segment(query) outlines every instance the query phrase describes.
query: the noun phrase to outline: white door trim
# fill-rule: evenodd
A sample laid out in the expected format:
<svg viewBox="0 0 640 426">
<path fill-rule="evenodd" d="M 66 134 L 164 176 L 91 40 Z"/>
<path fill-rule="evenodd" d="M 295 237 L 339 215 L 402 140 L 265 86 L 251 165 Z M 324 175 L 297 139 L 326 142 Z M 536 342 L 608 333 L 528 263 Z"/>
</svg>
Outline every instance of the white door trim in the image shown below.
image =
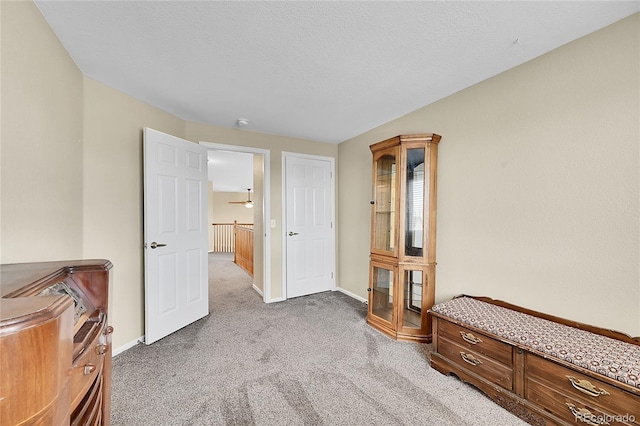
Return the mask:
<svg viewBox="0 0 640 426">
<path fill-rule="evenodd" d="M 258 148 L 201 141 L 199 143 L 209 149 L 245 153 L 258 154 L 263 155 L 264 167 L 264 173 L 263 180 L 264 188 L 263 195 L 264 203 L 263 226 L 265 234 L 263 252 L 264 256 L 263 261 L 264 272 L 263 299 L 264 303 L 269 303 L 280 300 L 280 298 L 272 300 L 271 295 L 271 238 L 270 215 L 270 150 Z"/>
<path fill-rule="evenodd" d="M 331 203 L 330 210 L 331 208 L 332 233 L 331 237 L 333 250 L 333 256 L 331 260 L 331 267 L 333 271 L 332 284 L 332 292 L 337 289 L 336 283 L 337 279 L 336 262 L 336 240 L 335 236 L 336 232 L 335 195 L 335 184 L 336 180 L 335 171 L 335 158 L 323 156 L 282 151 L 282 215 L 281 219 L 282 227 L 282 272 L 283 280 L 282 291 L 283 299 L 286 299 L 287 289 L 287 245 L 288 241 L 286 233 L 286 215 L 287 207 L 286 184 L 286 160 L 293 157 L 307 159 L 326 161 L 330 162 L 331 174 L 331 191 L 330 195 Z"/>
</svg>

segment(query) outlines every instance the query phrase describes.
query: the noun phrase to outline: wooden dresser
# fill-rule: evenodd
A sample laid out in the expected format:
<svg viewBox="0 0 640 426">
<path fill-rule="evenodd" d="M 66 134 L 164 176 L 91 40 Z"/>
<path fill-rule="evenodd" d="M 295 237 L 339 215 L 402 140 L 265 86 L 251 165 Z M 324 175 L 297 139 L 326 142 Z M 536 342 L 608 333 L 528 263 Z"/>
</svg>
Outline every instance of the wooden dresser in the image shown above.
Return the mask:
<svg viewBox="0 0 640 426">
<path fill-rule="evenodd" d="M 107 325 L 110 281 L 109 274 L 112 264 L 106 260 L 69 261 L 0 265 L 0 425 L 109 425 L 110 419 L 111 359 L 111 327 Z"/>
<path fill-rule="evenodd" d="M 434 306 L 430 311 L 433 318 L 433 345 L 430 365 L 444 374 L 454 374 L 464 381 L 473 384 L 497 403 L 532 425 L 615 425 L 619 424 L 640 425 L 640 340 L 620 333 L 570 321 L 486 298 L 462 296 Z"/>
</svg>

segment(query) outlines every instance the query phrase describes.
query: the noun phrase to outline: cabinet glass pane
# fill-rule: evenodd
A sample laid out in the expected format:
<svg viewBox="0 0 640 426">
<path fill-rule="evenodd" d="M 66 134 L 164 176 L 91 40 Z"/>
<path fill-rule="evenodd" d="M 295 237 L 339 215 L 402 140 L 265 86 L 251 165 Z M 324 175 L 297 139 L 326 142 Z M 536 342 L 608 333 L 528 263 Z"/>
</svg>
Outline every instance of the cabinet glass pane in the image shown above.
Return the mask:
<svg viewBox="0 0 640 426">
<path fill-rule="evenodd" d="M 404 278 L 404 301 L 403 326 L 406 327 L 421 328 L 421 314 L 423 283 L 423 272 L 419 270 L 406 270 Z"/>
<path fill-rule="evenodd" d="M 405 255 L 410 256 L 422 256 L 423 252 L 423 243 L 424 201 L 424 181 L 425 177 L 424 170 L 425 152 L 423 148 L 407 150 L 406 173 L 406 204 Z"/>
<path fill-rule="evenodd" d="M 372 314 L 378 317 L 390 322 L 392 321 L 393 307 L 393 272 L 394 271 L 378 267 L 373 267 L 372 294 L 371 308 Z"/>
<path fill-rule="evenodd" d="M 374 239 L 373 244 L 375 249 L 393 252 L 394 248 L 396 191 L 395 189 L 396 173 L 396 158 L 392 155 L 383 155 L 376 163 L 375 199 L 374 212 Z"/>
</svg>

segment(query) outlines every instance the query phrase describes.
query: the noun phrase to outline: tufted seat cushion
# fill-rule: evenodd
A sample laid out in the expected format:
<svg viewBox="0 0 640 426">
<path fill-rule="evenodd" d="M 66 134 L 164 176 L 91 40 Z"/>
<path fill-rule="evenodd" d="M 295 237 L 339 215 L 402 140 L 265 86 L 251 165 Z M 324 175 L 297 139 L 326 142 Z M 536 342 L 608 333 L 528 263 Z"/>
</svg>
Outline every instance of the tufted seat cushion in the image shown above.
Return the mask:
<svg viewBox="0 0 640 426">
<path fill-rule="evenodd" d="M 468 297 L 458 297 L 431 307 L 432 311 L 462 323 L 501 337 L 507 341 L 590 370 L 640 389 L 640 346 L 575 328 L 531 315 L 481 301 Z"/>
</svg>

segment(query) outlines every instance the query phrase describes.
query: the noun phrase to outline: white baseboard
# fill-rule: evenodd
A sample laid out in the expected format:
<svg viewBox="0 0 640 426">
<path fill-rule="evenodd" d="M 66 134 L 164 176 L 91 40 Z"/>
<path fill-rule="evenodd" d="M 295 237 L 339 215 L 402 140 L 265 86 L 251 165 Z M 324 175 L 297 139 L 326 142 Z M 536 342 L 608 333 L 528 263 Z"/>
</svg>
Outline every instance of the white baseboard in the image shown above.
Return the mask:
<svg viewBox="0 0 640 426">
<path fill-rule="evenodd" d="M 146 336 L 142 336 L 137 339 L 124 345 L 112 350 L 112 357 L 114 357 L 137 345 L 144 342 Z"/>
<path fill-rule="evenodd" d="M 258 288 L 254 283 L 252 286 L 255 291 L 259 294 L 260 294 L 260 296 L 264 297 L 263 291 Z"/>
<path fill-rule="evenodd" d="M 367 299 L 363 298 L 362 297 L 357 295 L 342 288 L 338 287 L 336 290 L 363 303 L 368 303 Z"/>
<path fill-rule="evenodd" d="M 284 301 L 287 299 L 283 297 L 278 297 L 280 298 L 273 298 L 269 300 L 266 301 L 266 303 L 272 303 Z"/>
</svg>

